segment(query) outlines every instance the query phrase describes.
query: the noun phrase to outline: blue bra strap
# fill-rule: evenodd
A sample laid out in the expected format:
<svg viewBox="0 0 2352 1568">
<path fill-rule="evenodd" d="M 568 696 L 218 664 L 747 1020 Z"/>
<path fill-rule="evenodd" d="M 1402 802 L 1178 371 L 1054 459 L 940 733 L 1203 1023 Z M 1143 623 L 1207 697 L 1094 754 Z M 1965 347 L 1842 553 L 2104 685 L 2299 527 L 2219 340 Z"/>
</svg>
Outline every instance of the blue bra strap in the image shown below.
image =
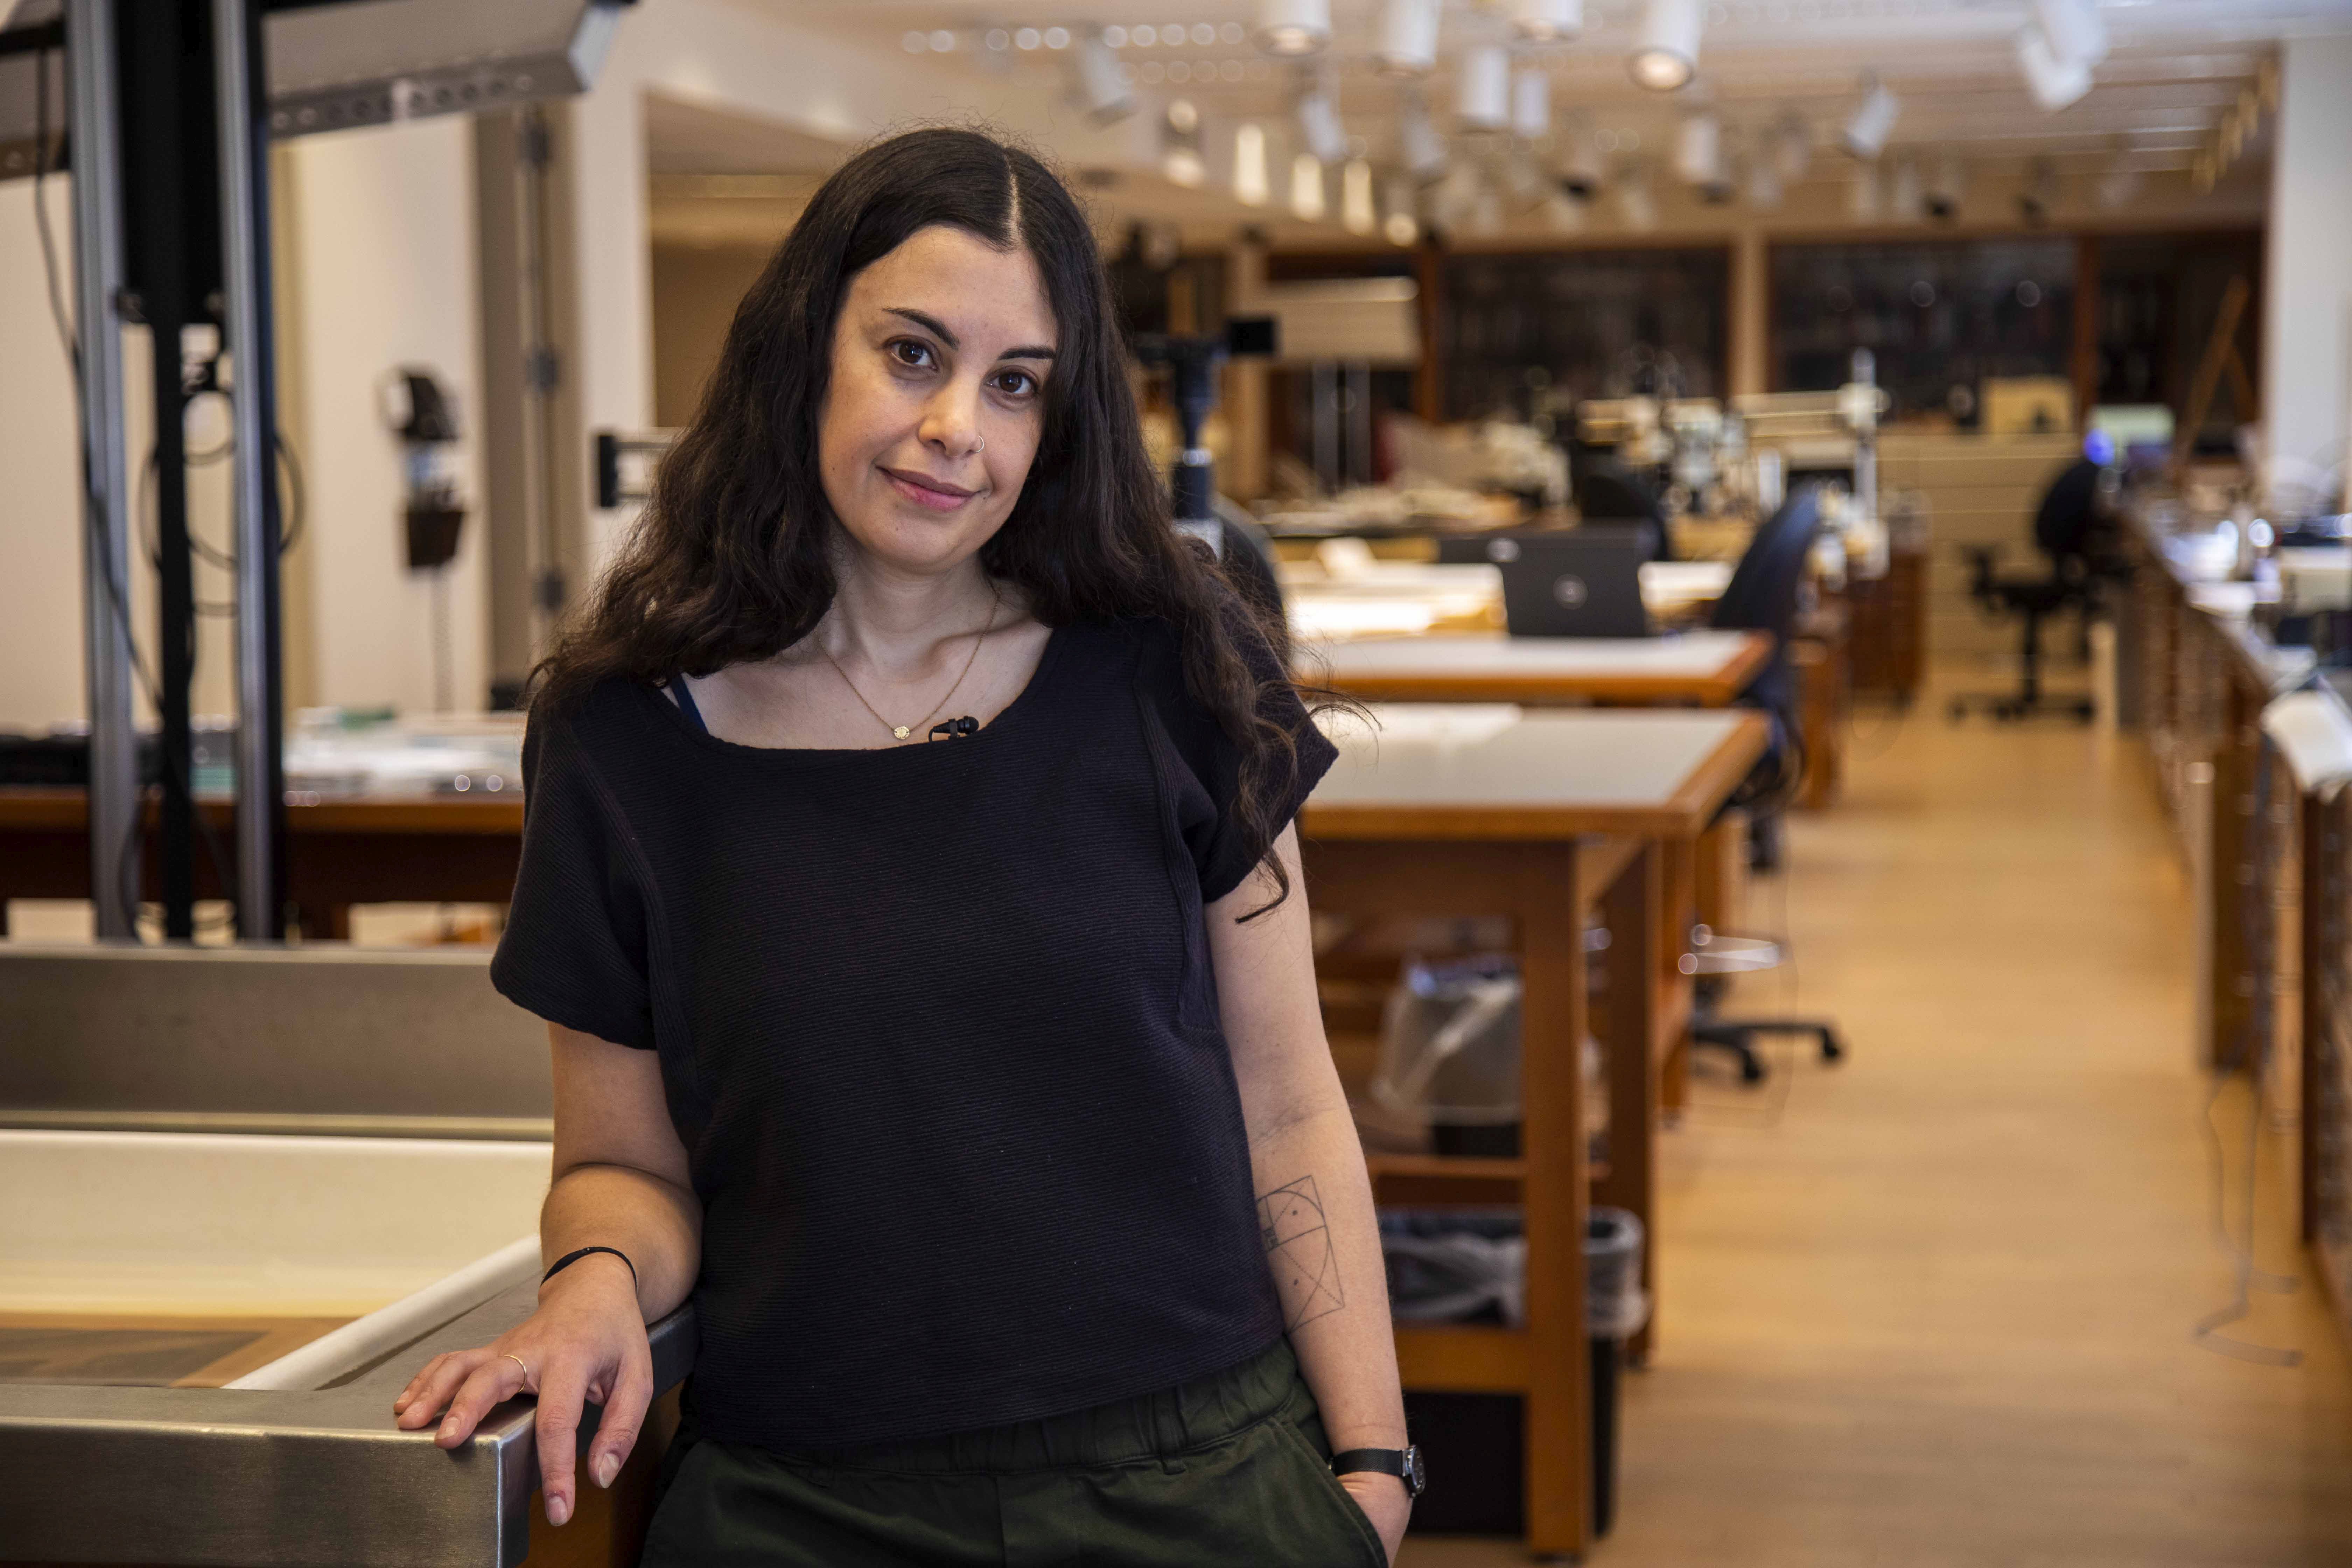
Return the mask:
<svg viewBox="0 0 2352 1568">
<path fill-rule="evenodd" d="M 671 679 L 667 684 L 668 689 L 675 697 L 679 709 L 697 729 L 706 734 L 709 732 L 707 723 L 700 712 L 685 678 L 681 675 Z"/>
</svg>

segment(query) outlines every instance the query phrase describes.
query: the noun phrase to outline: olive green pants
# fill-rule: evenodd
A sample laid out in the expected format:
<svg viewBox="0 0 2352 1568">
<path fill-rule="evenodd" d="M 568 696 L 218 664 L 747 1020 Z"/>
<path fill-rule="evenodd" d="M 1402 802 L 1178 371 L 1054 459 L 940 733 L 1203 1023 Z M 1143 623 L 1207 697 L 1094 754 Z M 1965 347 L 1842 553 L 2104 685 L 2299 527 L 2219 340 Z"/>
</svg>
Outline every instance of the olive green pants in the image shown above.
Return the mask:
<svg viewBox="0 0 2352 1568">
<path fill-rule="evenodd" d="M 1246 1363 L 1166 1391 L 1070 1414 L 969 1433 L 838 1451 L 785 1454 L 681 1435 L 665 1463 L 664 1486 L 642 1560 L 646 1568 L 1388 1568 L 1376 1531 L 1328 1468 L 1329 1451 L 1318 1414 L 1286 1340 Z"/>
</svg>

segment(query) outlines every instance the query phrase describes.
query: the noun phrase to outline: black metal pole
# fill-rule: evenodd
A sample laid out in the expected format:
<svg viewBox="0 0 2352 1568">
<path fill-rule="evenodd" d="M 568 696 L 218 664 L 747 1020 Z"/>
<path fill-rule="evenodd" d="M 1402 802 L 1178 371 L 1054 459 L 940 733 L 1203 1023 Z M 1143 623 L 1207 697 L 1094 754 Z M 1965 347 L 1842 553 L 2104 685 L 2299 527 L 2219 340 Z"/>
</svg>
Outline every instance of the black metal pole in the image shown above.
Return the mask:
<svg viewBox="0 0 2352 1568">
<path fill-rule="evenodd" d="M 244 940 L 282 940 L 288 889 L 283 773 L 283 688 L 278 558 L 281 529 L 275 468 L 274 339 L 269 259 L 268 119 L 261 0 L 213 0 L 214 44 L 216 58 L 225 328 L 234 360 L 232 403 L 236 466 L 233 514 L 236 560 L 238 692 L 237 792 L 238 931 Z"/>
<path fill-rule="evenodd" d="M 153 547 L 157 575 L 158 860 L 165 937 L 193 939 L 196 838 L 191 700 L 196 658 L 196 606 L 188 507 L 182 356 L 183 328 L 211 314 L 206 299 L 217 289 L 219 259 L 212 49 L 205 20 L 176 0 L 123 0 L 119 110 L 125 207 L 126 285 L 150 333 L 154 445 L 143 466 L 152 472 Z M 136 540 L 147 520 L 133 516 L 130 526 Z"/>
</svg>

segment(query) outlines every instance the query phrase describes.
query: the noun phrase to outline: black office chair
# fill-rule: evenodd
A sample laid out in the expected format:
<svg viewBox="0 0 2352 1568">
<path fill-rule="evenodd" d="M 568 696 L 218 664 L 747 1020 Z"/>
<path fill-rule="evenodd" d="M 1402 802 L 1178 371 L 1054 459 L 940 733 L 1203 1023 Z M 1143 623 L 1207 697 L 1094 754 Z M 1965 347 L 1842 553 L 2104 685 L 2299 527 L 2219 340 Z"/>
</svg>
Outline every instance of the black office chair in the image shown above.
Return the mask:
<svg viewBox="0 0 2352 1568">
<path fill-rule="evenodd" d="M 2103 584 L 2116 576 L 2116 567 L 2099 552 L 2102 514 L 2098 495 L 2100 465 L 2084 457 L 2055 475 L 2036 508 L 2034 541 L 2050 563 L 2041 575 L 2002 574 L 1996 570 L 1999 544 L 1961 547 L 1971 564 L 1970 595 L 1985 613 L 1994 616 L 2018 616 L 2021 629 L 2020 684 L 2015 692 L 1963 694 L 1951 699 L 1948 716 L 1956 721 L 1978 709 L 2004 722 L 2051 712 L 2090 722 L 2095 705 L 2089 698 L 2051 698 L 2042 688 L 2042 624 L 2070 610 L 2079 615 L 2086 645 L 2089 625 L 2100 609 Z"/>
<path fill-rule="evenodd" d="M 1766 631 L 1775 639 L 1771 658 L 1738 699 L 1739 705 L 1763 710 L 1771 725 L 1767 751 L 1723 808 L 1751 813 L 1750 863 L 1765 870 L 1779 867 L 1780 815 L 1794 797 L 1804 771 L 1798 679 L 1788 649 L 1795 628 L 1807 561 L 1821 527 L 1819 491 L 1807 484 L 1756 531 L 1709 622 L 1714 628 Z M 1755 1083 L 1766 1075 L 1755 1037 L 1777 1032 L 1815 1037 L 1823 1060 L 1841 1060 L 1845 1049 L 1833 1026 L 1819 1020 L 1716 1018 L 1713 1014 L 1728 974 L 1773 967 L 1782 961 L 1779 944 L 1759 939 L 1722 936 L 1701 928 L 1685 962 L 1696 982 L 1698 1015 L 1692 1026 L 1693 1043 L 1727 1050 L 1737 1058 L 1744 1079 Z"/>
<path fill-rule="evenodd" d="M 1574 499 L 1580 521 L 1587 522 L 1635 522 L 1645 526 L 1651 532 L 1653 561 L 1674 560 L 1672 539 L 1662 501 L 1646 484 L 1612 457 L 1593 455 L 1575 463 Z"/>
</svg>

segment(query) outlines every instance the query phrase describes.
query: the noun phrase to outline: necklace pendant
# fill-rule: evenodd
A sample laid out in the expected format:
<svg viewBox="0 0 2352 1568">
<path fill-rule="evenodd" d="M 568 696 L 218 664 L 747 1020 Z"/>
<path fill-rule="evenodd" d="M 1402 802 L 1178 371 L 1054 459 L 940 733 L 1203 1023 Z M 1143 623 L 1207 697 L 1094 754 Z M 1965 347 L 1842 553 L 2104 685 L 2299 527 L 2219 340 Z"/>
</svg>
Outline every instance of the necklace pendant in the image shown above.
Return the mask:
<svg viewBox="0 0 2352 1568">
<path fill-rule="evenodd" d="M 904 741 L 909 738 L 910 731 L 909 727 L 905 725 L 893 726 L 891 732 L 896 740 Z"/>
</svg>

